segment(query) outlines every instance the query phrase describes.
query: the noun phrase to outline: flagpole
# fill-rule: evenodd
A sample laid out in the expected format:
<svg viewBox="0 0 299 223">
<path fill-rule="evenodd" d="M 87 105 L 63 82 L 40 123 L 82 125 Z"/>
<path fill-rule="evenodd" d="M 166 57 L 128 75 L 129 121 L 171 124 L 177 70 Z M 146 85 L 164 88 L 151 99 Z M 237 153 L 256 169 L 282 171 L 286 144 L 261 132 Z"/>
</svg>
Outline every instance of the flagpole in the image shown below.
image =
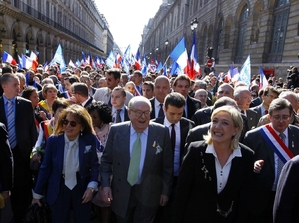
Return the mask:
<svg viewBox="0 0 299 223">
<path fill-rule="evenodd" d="M 163 67 L 164 67 L 168 60 L 170 56 L 169 54 L 164 64 L 163 63 Z"/>
</svg>

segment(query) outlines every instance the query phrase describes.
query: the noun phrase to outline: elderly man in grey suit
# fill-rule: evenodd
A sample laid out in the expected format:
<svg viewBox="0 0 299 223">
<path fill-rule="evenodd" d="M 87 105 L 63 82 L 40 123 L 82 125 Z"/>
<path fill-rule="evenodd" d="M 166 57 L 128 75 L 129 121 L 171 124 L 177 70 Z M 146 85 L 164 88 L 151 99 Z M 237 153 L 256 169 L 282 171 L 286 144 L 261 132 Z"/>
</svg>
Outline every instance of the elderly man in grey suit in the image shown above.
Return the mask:
<svg viewBox="0 0 299 223">
<path fill-rule="evenodd" d="M 128 113 L 131 121 L 118 124 L 112 126 L 109 134 L 108 139 L 101 161 L 101 182 L 103 190 L 104 201 L 111 204 L 112 209 L 115 213 L 119 223 L 126 222 L 143 223 L 148 223 L 153 222 L 159 205 L 165 206 L 168 200 L 170 194 L 173 177 L 173 154 L 171 146 L 169 132 L 166 127 L 156 123 L 150 122 L 151 104 L 147 98 L 140 96 L 135 96 L 129 103 L 129 108 Z M 111 184 L 109 177 L 113 176 Z"/>
</svg>

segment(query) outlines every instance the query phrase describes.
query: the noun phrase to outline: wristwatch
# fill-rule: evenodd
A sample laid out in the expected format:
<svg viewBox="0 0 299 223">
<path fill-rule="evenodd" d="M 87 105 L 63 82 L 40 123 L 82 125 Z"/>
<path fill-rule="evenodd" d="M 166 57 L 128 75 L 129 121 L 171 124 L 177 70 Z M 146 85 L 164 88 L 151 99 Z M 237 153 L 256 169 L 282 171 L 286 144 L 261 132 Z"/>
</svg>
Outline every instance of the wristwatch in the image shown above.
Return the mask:
<svg viewBox="0 0 299 223">
<path fill-rule="evenodd" d="M 93 192 L 92 193 L 94 192 L 94 188 L 90 187 L 87 188 L 89 189 Z"/>
</svg>

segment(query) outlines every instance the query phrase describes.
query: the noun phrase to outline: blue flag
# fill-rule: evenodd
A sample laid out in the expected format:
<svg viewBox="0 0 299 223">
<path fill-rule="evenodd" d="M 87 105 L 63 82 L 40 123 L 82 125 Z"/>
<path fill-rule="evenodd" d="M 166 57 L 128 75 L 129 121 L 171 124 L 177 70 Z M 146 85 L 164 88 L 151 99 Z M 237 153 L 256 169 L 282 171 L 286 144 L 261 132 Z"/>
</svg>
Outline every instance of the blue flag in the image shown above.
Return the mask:
<svg viewBox="0 0 299 223">
<path fill-rule="evenodd" d="M 142 61 L 142 66 L 141 71 L 144 77 L 147 73 L 147 67 L 146 58 L 144 54 L 144 57 Z"/>
<path fill-rule="evenodd" d="M 250 58 L 250 54 L 249 54 L 246 60 L 242 66 L 239 76 L 239 80 L 245 83 L 246 83 L 247 86 L 250 87 L 251 73 L 251 67 Z"/>
<path fill-rule="evenodd" d="M 160 61 L 158 67 L 156 70 L 156 72 L 160 72 L 160 71 L 163 67 L 162 63 Z"/>
<path fill-rule="evenodd" d="M 60 66 L 60 73 L 64 72 L 66 69 L 66 65 L 63 54 L 61 45 L 59 44 L 53 59 L 52 60 L 51 65 L 54 62 L 59 64 Z"/>
</svg>

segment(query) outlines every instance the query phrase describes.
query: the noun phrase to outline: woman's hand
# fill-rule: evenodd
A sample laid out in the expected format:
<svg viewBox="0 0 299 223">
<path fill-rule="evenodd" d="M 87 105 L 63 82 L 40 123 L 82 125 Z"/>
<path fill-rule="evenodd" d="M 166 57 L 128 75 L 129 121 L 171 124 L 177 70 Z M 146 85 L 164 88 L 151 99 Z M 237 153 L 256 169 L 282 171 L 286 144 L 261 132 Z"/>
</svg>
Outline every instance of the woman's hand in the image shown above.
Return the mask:
<svg viewBox="0 0 299 223">
<path fill-rule="evenodd" d="M 264 164 L 264 160 L 259 160 L 255 162 L 254 165 L 254 170 L 252 170 L 256 173 L 260 173 L 260 171 L 261 171 Z"/>
<path fill-rule="evenodd" d="M 87 188 L 83 195 L 82 200 L 83 198 L 82 204 L 85 203 L 89 202 L 92 198 L 93 196 L 93 189 L 91 188 Z"/>
<path fill-rule="evenodd" d="M 38 204 L 39 208 L 40 207 L 43 205 L 41 204 L 39 199 L 34 199 L 33 197 L 32 202 L 32 204 L 36 204 L 34 203 Z"/>
</svg>

